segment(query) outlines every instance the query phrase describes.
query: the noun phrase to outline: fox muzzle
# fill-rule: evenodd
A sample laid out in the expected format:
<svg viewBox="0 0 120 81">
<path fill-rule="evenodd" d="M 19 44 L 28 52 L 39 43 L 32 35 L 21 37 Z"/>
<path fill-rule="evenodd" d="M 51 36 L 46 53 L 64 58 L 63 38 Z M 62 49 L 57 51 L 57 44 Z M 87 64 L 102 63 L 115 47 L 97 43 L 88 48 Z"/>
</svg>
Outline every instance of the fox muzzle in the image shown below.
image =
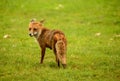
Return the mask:
<svg viewBox="0 0 120 81">
<path fill-rule="evenodd" d="M 29 36 L 32 37 L 33 37 L 33 34 L 29 33 Z"/>
</svg>

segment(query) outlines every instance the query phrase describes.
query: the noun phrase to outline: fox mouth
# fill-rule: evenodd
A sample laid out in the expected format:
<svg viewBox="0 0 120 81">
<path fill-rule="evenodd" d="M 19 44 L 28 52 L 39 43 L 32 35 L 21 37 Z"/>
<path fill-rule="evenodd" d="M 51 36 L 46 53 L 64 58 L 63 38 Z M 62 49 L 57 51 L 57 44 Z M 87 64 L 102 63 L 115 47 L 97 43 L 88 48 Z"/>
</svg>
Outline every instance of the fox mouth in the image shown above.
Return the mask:
<svg viewBox="0 0 120 81">
<path fill-rule="evenodd" d="M 37 38 L 41 35 L 42 31 L 41 30 L 37 32 L 32 32 L 34 33 L 30 32 L 29 35 L 30 37 L 34 37 Z"/>
<path fill-rule="evenodd" d="M 31 37 L 35 36 L 33 37 L 37 37 L 38 34 L 36 33 L 32 34 L 31 32 L 29 35 Z"/>
</svg>

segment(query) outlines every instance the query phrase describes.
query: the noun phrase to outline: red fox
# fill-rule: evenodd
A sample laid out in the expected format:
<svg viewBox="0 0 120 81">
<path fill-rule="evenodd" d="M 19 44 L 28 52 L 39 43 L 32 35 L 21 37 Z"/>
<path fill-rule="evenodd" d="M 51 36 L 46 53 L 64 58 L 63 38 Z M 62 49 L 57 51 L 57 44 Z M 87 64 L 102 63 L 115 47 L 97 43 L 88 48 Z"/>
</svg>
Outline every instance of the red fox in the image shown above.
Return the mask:
<svg viewBox="0 0 120 81">
<path fill-rule="evenodd" d="M 38 42 L 41 49 L 41 58 L 40 63 L 42 64 L 44 59 L 45 53 L 46 48 L 51 48 L 49 49 L 53 50 L 54 54 L 55 54 L 56 60 L 58 67 L 60 67 L 60 63 L 62 63 L 63 68 L 66 68 L 66 55 L 67 45 L 67 41 L 64 33 L 58 30 L 51 30 L 44 27 L 43 24 L 44 20 L 39 21 L 41 22 L 34 21 L 36 20 L 31 20 L 31 22 L 29 24 L 29 33 L 30 31 L 29 35 L 32 37 L 35 37 Z"/>
</svg>

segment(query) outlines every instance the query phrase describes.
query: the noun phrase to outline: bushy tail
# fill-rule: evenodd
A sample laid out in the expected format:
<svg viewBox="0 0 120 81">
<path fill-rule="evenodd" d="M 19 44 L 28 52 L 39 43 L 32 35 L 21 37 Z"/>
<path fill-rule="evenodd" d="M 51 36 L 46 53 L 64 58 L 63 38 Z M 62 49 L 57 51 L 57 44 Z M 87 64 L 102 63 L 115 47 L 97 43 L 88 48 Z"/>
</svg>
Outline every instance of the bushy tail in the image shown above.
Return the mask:
<svg viewBox="0 0 120 81">
<path fill-rule="evenodd" d="M 55 46 L 56 47 L 57 57 L 60 62 L 61 61 L 62 64 L 65 69 L 66 65 L 66 46 L 63 40 L 59 40 L 59 42 L 58 40 Z"/>
</svg>

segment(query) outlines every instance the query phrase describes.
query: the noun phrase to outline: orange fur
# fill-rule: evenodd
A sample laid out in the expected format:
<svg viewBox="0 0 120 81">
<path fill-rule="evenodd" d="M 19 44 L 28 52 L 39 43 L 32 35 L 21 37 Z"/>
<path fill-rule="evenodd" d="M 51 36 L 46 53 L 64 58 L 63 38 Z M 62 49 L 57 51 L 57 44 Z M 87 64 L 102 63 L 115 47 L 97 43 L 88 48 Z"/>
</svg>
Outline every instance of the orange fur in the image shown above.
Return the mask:
<svg viewBox="0 0 120 81">
<path fill-rule="evenodd" d="M 66 65 L 66 57 L 67 43 L 66 38 L 63 32 L 62 32 L 58 30 L 50 30 L 44 27 L 43 25 L 43 21 L 37 22 L 33 20 L 32 20 L 29 25 L 29 28 L 30 36 L 34 36 L 37 40 L 40 46 L 41 50 L 41 58 L 40 63 L 43 63 L 43 61 L 45 53 L 46 48 L 48 48 L 52 49 L 55 55 L 56 59 L 56 61 L 59 67 L 60 67 L 60 61 L 65 69 Z"/>
</svg>

